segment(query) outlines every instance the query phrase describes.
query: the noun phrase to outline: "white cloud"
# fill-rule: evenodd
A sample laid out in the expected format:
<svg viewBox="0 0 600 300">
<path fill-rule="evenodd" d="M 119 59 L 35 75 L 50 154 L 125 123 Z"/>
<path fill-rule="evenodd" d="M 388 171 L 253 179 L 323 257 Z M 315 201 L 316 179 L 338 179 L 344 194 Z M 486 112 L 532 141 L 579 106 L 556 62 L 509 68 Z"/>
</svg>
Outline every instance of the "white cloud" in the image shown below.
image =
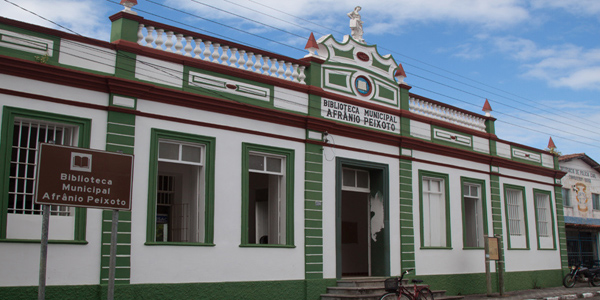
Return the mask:
<svg viewBox="0 0 600 300">
<path fill-rule="evenodd" d="M 531 3 L 532 8 L 537 9 L 545 9 L 543 8 L 558 9 L 565 10 L 573 14 L 578 15 L 587 15 L 591 16 L 596 15 L 600 12 L 600 1 L 596 0 L 533 0 Z"/>
<path fill-rule="evenodd" d="M 501 0 L 491 1 L 469 0 L 372 0 L 363 4 L 361 14 L 365 23 L 365 31 L 371 34 L 388 33 L 390 29 L 397 29 L 407 24 L 437 22 L 458 22 L 464 24 L 497 28 L 516 25 L 529 19 L 529 13 L 519 0 Z M 240 1 L 225 1 L 217 3 L 210 2 L 210 5 L 220 9 L 211 8 L 206 0 L 167 0 L 167 5 L 202 15 L 210 14 L 211 18 L 216 18 L 225 22 L 238 18 L 234 14 L 239 15 L 271 25 L 297 31 L 299 26 L 310 28 L 315 31 L 323 31 L 323 28 L 304 19 L 311 18 L 316 18 L 318 24 L 323 24 L 332 19 L 337 20 L 337 26 L 346 25 L 346 14 L 355 7 L 356 2 L 347 0 L 297 1 L 265 0 L 260 2 L 252 0 Z M 292 24 L 277 19 L 291 20 Z M 325 30 L 328 34 L 332 30 Z"/>
<path fill-rule="evenodd" d="M 55 0 L 51 1 L 33 0 L 21 0 L 19 1 L 10 1 L 21 7 L 21 8 L 4 1 L 0 1 L 0 14 L 4 17 L 18 20 L 46 27 L 48 27 L 99 39 L 108 40 L 110 36 L 110 27 L 107 26 L 107 20 L 104 19 L 107 8 L 106 4 L 102 2 L 94 0 Z M 43 17 L 57 24 L 54 24 L 41 18 Z M 60 27 L 61 26 L 68 28 L 74 32 L 72 32 Z M 114 6 L 117 13 L 119 6 Z"/>
<path fill-rule="evenodd" d="M 582 47 L 570 44 L 553 45 L 545 47 L 540 47 L 536 42 L 527 39 L 509 36 L 511 37 L 502 37 L 490 38 L 492 45 L 498 50 L 523 63 L 524 72 L 521 74 L 526 77 L 544 80 L 552 87 L 566 87 L 577 90 L 582 89 L 600 90 L 600 48 L 590 49 L 586 49 Z"/>
</svg>

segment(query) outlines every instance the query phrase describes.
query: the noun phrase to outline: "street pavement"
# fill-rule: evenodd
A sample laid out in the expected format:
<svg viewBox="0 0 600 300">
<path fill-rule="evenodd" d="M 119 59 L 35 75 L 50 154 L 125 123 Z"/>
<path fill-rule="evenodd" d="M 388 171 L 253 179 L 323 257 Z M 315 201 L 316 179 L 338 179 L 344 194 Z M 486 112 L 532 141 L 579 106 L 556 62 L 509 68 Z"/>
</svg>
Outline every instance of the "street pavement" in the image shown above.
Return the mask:
<svg viewBox="0 0 600 300">
<path fill-rule="evenodd" d="M 562 286 L 558 287 L 535 289 L 516 291 L 506 292 L 502 297 L 497 293 L 487 296 L 486 294 L 476 295 L 468 295 L 464 296 L 464 300 L 493 299 L 512 300 L 535 299 L 553 300 L 564 299 L 572 299 L 585 298 L 600 299 L 600 287 L 591 287 L 586 283 L 578 283 L 574 288 L 566 288 Z"/>
</svg>

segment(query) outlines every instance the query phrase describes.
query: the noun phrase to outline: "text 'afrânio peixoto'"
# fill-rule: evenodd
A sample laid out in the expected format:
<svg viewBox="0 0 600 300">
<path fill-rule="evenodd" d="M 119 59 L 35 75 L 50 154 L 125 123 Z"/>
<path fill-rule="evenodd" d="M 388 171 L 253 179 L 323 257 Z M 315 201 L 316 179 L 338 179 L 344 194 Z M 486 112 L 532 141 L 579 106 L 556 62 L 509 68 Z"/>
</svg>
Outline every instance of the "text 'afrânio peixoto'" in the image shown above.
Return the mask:
<svg viewBox="0 0 600 300">
<path fill-rule="evenodd" d="M 60 173 L 60 179 L 62 186 L 62 193 L 51 193 L 47 192 L 42 195 L 42 199 L 46 201 L 56 201 L 76 203 L 81 203 L 89 205 L 100 205 L 123 206 L 127 205 L 126 201 L 119 199 L 114 199 L 110 197 L 111 193 L 112 180 L 98 177 Z"/>
</svg>

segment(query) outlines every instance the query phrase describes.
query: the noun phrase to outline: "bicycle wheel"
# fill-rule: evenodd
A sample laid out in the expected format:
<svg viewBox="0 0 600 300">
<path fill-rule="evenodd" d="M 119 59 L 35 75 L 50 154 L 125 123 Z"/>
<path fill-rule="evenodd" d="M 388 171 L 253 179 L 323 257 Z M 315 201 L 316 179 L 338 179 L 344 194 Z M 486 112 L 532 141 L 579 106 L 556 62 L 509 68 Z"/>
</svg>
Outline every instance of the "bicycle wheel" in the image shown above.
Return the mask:
<svg viewBox="0 0 600 300">
<path fill-rule="evenodd" d="M 425 287 L 426 288 L 422 288 L 419 292 L 419 294 L 417 298 L 419 300 L 434 300 L 433 294 L 430 289 Z"/>
<path fill-rule="evenodd" d="M 383 295 L 382 295 L 380 299 L 381 300 L 398 300 L 398 295 L 395 293 L 387 293 Z"/>
<path fill-rule="evenodd" d="M 412 294 L 410 294 L 403 292 L 400 296 L 399 300 L 412 300 L 414 299 Z"/>
</svg>

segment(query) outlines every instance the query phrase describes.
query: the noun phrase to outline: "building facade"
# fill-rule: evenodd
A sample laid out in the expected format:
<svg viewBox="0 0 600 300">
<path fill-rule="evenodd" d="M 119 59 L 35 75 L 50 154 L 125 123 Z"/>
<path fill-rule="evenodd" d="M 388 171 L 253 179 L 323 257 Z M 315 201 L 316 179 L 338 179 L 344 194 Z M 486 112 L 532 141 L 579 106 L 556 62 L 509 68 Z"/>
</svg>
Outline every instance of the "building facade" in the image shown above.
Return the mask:
<svg viewBox="0 0 600 300">
<path fill-rule="evenodd" d="M 317 299 L 340 278 L 393 276 L 411 268 L 434 289 L 444 289 L 453 294 L 485 293 L 484 235 L 500 236 L 507 290 L 560 285 L 567 261 L 560 179 L 565 175 L 552 153 L 497 138 L 488 102 L 483 116 L 411 93 L 404 71 L 391 55 L 381 55 L 376 47 L 347 36 L 340 42 L 330 35 L 308 39 L 306 57 L 296 59 L 155 22 L 125 11 L 112 16 L 111 42 L 99 41 L 4 18 L 0 19 L 0 103 L 2 112 L 0 144 L 0 296 L 36 295 L 39 265 L 41 208 L 33 202 L 37 146 L 43 142 L 134 154 L 132 211 L 119 213 L 116 281 L 118 298 L 171 299 L 221 299 L 233 296 L 249 299 Z M 105 295 L 112 212 L 94 209 L 51 207 L 47 283 L 47 298 L 97 299 Z M 492 264 L 493 280 L 500 270 Z"/>
<path fill-rule="evenodd" d="M 587 265 L 598 265 L 599 260 L 598 251 L 598 235 L 600 232 L 600 165 L 584 153 L 564 155 L 559 158 L 560 169 L 566 173 L 562 180 L 563 186 L 564 208 L 566 232 L 569 265 L 580 263 Z"/>
</svg>

